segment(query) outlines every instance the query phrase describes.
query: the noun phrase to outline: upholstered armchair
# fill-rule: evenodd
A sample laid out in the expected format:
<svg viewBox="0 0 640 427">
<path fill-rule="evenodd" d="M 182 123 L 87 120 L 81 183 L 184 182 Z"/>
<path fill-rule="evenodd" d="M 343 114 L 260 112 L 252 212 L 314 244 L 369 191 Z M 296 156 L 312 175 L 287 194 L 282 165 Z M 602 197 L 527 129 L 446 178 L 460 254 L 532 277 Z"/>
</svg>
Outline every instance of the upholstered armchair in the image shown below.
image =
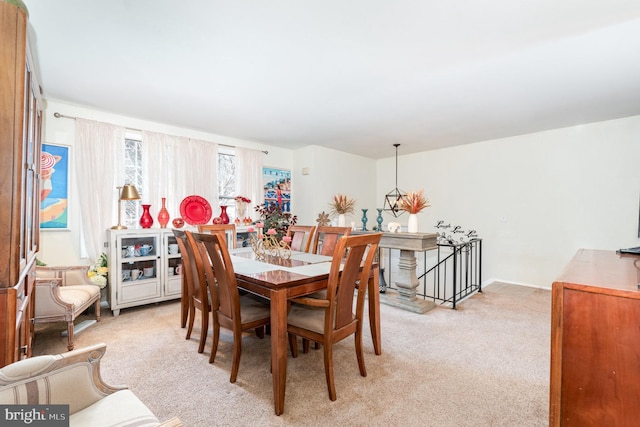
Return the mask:
<svg viewBox="0 0 640 427">
<path fill-rule="evenodd" d="M 77 317 L 92 305 L 95 305 L 96 322 L 100 320 L 100 287 L 89 280 L 87 275 L 89 266 L 72 266 L 70 267 L 37 267 L 35 298 L 35 313 L 34 320 L 35 324 L 53 322 L 67 322 L 68 350 L 74 350 L 74 322 Z"/>
<path fill-rule="evenodd" d="M 100 361 L 106 350 L 106 345 L 101 343 L 62 354 L 37 356 L 10 364 L 0 369 L 0 405 L 69 405 L 69 426 L 88 427 L 125 426 L 153 427 L 151 426 L 175 427 L 182 426 L 179 419 L 173 418 L 161 424 L 148 407 L 131 391 L 125 386 L 113 387 L 103 382 L 100 372 Z"/>
</svg>

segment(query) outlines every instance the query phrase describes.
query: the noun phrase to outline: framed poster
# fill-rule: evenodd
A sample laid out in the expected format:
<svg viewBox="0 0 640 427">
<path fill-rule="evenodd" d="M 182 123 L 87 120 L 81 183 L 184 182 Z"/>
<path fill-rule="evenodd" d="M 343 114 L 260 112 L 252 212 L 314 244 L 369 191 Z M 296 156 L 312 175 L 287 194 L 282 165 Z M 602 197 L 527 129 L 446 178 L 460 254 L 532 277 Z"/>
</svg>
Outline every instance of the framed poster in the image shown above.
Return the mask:
<svg viewBox="0 0 640 427">
<path fill-rule="evenodd" d="M 283 212 L 290 212 L 291 192 L 291 171 L 289 170 L 267 167 L 263 167 L 263 180 L 264 200 L 265 206 L 276 204 L 280 206 Z"/>
<path fill-rule="evenodd" d="M 40 230 L 68 230 L 68 205 L 69 183 L 69 161 L 70 147 L 62 145 L 42 143 L 41 166 L 40 197 Z"/>
</svg>

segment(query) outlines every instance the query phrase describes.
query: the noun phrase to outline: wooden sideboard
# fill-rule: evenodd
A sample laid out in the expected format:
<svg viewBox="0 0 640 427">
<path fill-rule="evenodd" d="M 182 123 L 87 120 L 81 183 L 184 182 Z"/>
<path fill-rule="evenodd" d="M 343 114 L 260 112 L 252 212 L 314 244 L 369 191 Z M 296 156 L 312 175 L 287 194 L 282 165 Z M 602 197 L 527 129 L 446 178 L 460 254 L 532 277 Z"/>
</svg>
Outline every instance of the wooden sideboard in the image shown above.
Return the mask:
<svg viewBox="0 0 640 427">
<path fill-rule="evenodd" d="M 0 216 L 2 223 L 0 230 L 0 367 L 31 355 L 31 345 L 33 334 L 33 316 L 35 269 L 39 235 L 40 180 L 41 125 L 42 117 L 39 85 L 33 70 L 27 39 L 27 14 L 25 8 L 0 0 L 0 69 L 2 73 L 0 80 Z"/>
<path fill-rule="evenodd" d="M 640 324 L 640 256 L 617 255 L 615 251 L 586 250 L 581 248 L 552 287 L 552 310 L 549 426 L 637 426 L 640 419 Z"/>
</svg>

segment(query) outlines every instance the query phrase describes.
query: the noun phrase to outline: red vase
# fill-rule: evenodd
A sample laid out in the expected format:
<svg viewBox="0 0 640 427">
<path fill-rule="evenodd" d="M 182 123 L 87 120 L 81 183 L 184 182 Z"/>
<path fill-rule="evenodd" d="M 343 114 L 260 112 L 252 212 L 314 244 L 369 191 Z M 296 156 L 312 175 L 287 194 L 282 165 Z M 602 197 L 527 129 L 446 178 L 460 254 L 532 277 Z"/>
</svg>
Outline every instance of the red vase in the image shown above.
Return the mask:
<svg viewBox="0 0 640 427">
<path fill-rule="evenodd" d="M 220 206 L 221 210 L 221 214 L 218 216 L 222 219 L 222 223 L 224 224 L 228 224 L 229 222 L 229 218 L 226 211 L 227 207 L 228 206 Z"/>
<path fill-rule="evenodd" d="M 170 217 L 168 210 L 166 208 L 166 198 L 162 197 L 162 206 L 158 214 L 157 218 L 161 228 L 165 228 L 169 221 Z"/>
<path fill-rule="evenodd" d="M 142 204 L 143 212 L 139 222 L 141 227 L 146 229 L 151 227 L 153 224 L 153 219 L 151 215 L 149 210 L 150 210 L 151 205 L 147 204 Z"/>
</svg>

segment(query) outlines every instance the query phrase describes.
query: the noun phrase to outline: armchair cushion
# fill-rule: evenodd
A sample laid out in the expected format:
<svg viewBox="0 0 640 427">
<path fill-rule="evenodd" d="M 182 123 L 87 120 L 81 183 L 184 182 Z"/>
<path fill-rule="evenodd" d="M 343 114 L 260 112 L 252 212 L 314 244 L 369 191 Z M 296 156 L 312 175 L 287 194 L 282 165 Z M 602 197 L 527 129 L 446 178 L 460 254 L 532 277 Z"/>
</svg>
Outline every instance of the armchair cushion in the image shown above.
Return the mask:
<svg viewBox="0 0 640 427">
<path fill-rule="evenodd" d="M 102 398 L 92 405 L 80 411 L 74 413 L 70 415 L 70 426 L 76 426 L 106 427 L 115 426 L 158 426 L 159 422 L 155 416 L 137 397 L 131 390 L 122 390 Z"/>
<path fill-rule="evenodd" d="M 103 382 L 99 370 L 99 363 L 106 350 L 105 343 L 92 346 L 62 354 L 39 356 L 19 361 L 0 369 L 0 404 L 69 404 L 70 426 L 92 427 L 133 425 L 140 426 L 160 426 L 159 421 L 144 403 L 138 399 L 136 395 L 124 386 L 114 387 Z M 181 425 L 179 422 L 171 425 Z"/>
<path fill-rule="evenodd" d="M 96 285 L 83 285 L 61 286 L 57 280 L 45 280 L 39 279 L 36 284 L 37 288 L 36 297 L 36 311 L 35 315 L 38 323 L 45 321 L 67 321 L 72 320 L 80 313 L 100 298 L 100 288 Z"/>
</svg>

